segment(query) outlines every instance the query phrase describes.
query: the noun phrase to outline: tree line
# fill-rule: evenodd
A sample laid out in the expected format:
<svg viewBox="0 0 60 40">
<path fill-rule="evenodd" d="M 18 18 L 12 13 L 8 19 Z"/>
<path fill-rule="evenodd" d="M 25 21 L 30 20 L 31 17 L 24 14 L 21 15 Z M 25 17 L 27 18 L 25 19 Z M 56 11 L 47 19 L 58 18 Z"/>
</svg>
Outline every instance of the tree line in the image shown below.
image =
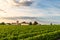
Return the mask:
<svg viewBox="0 0 60 40">
<path fill-rule="evenodd" d="M 33 22 L 35 23 L 29 22 L 28 25 L 36 25 L 40 24 L 36 21 Z M 4 25 L 8 24 L 9 25 L 13 25 L 10 23 L 1 22 L 0 25 Z M 19 24 L 20 24 L 20 23 L 19 22 Z"/>
<path fill-rule="evenodd" d="M 37 24 L 42 25 L 40 24 L 36 21 L 32 22 L 34 23 L 30 22 L 29 21 L 28 25 L 39 25 Z M 1 22 L 0 25 L 7 25 L 5 24 L 10 25 L 14 25 L 10 23 Z M 21 23 L 20 23 L 16 25 L 21 25 Z M 51 22 L 50 25 L 53 25 Z"/>
</svg>

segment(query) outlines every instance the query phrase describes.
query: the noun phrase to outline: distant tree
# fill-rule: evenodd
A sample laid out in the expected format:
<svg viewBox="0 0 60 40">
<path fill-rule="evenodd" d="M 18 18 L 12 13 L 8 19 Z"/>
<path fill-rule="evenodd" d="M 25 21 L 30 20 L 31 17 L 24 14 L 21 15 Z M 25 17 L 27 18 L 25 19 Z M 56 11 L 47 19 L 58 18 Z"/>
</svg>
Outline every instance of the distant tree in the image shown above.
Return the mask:
<svg viewBox="0 0 60 40">
<path fill-rule="evenodd" d="M 1 23 L 0 24 L 1 25 L 5 25 L 5 23 L 3 22 Z"/>
<path fill-rule="evenodd" d="M 16 21 L 17 25 L 19 25 L 19 21 Z"/>
<path fill-rule="evenodd" d="M 39 23 L 36 21 L 34 21 L 33 25 L 37 25 Z"/>
<path fill-rule="evenodd" d="M 53 25 L 51 22 L 50 25 Z"/>
<path fill-rule="evenodd" d="M 32 25 L 32 22 L 30 22 L 29 25 Z"/>
<path fill-rule="evenodd" d="M 11 25 L 11 23 L 6 23 L 9 25 Z"/>
<path fill-rule="evenodd" d="M 21 23 L 27 23 L 25 21 Z"/>
</svg>

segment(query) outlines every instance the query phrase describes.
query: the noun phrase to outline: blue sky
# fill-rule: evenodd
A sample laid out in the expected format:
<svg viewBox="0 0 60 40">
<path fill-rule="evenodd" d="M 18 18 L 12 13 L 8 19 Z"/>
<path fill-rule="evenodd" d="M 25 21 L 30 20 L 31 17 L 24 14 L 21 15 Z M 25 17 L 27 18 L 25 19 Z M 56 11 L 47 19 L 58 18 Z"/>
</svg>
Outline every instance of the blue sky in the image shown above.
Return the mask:
<svg viewBox="0 0 60 40">
<path fill-rule="evenodd" d="M 32 4 L 30 4 L 31 2 L 29 3 L 29 2 L 25 2 L 23 1 L 24 3 L 21 4 L 18 4 L 19 3 L 19 1 L 21 1 L 21 0 L 16 0 L 17 1 L 17 3 L 15 3 L 12 0 L 0 0 L 0 8 L 1 10 L 0 10 L 0 15 L 1 17 L 20 17 L 20 16 L 29 16 L 29 17 L 40 17 L 44 19 L 41 19 L 39 18 L 40 20 L 42 20 L 48 23 L 54 22 L 53 23 L 60 23 L 59 21 L 60 21 L 60 0 L 28 0 L 28 1 L 33 1 Z M 28 3 L 28 4 L 27 4 Z M 7 15 L 7 16 L 6 16 Z"/>
</svg>

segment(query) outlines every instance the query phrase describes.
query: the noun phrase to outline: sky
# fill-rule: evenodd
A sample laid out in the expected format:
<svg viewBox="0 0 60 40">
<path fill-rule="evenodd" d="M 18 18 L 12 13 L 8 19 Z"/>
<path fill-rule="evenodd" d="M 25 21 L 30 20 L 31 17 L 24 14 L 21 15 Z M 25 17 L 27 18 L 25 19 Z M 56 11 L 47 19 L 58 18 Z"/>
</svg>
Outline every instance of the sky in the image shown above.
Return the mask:
<svg viewBox="0 0 60 40">
<path fill-rule="evenodd" d="M 0 0 L 0 17 L 18 17 L 22 16 L 35 17 L 40 17 L 38 19 L 41 21 L 48 22 L 46 23 L 51 23 L 52 22 L 53 23 L 60 24 L 60 0 Z"/>
</svg>

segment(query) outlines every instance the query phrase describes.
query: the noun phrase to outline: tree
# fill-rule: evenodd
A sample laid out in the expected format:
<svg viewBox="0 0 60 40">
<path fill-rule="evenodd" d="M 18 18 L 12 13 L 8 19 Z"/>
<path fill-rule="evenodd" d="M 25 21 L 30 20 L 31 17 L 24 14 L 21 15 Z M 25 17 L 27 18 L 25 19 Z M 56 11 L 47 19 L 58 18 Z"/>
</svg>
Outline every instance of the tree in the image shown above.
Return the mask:
<svg viewBox="0 0 60 40">
<path fill-rule="evenodd" d="M 53 25 L 51 22 L 50 25 Z"/>
<path fill-rule="evenodd" d="M 32 22 L 30 22 L 29 25 L 32 25 Z"/>
<path fill-rule="evenodd" d="M 37 25 L 39 23 L 36 21 L 34 21 L 33 25 Z"/>
<path fill-rule="evenodd" d="M 0 22 L 1 25 L 5 25 L 5 23 L 3 21 L 1 24 Z"/>
<path fill-rule="evenodd" d="M 6 23 L 9 25 L 11 25 L 11 23 Z"/>
</svg>

